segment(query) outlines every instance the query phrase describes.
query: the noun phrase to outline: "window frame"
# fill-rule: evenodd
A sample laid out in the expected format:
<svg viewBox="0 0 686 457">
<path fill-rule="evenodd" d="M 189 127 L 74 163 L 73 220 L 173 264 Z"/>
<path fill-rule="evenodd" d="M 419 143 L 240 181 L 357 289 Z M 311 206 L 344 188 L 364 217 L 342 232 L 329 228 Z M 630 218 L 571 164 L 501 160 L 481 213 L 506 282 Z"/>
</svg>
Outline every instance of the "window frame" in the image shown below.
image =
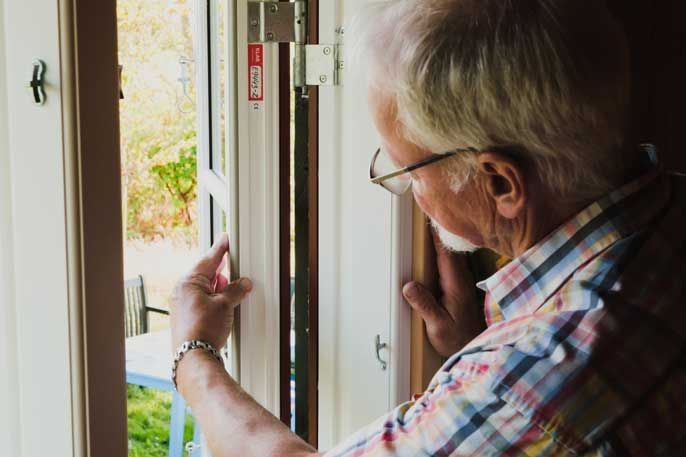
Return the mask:
<svg viewBox="0 0 686 457">
<path fill-rule="evenodd" d="M 269 227 L 279 227 L 279 64 L 278 45 L 264 45 L 264 102 L 249 102 L 247 92 L 238 88 L 248 88 L 247 59 L 247 1 L 236 2 L 226 1 L 223 18 L 218 17 L 217 0 L 196 0 L 195 60 L 196 64 L 198 104 L 198 211 L 201 249 L 205 249 L 211 245 L 222 222 L 212 207 L 214 201 L 225 213 L 231 247 L 232 277 L 247 276 L 254 281 L 253 291 L 240 307 L 230 343 L 229 371 L 254 398 L 275 415 L 279 415 L 280 390 L 279 375 L 280 232 Z M 216 96 L 220 86 L 216 64 L 219 58 L 224 59 L 226 69 L 224 115 L 226 126 L 224 139 L 218 136 L 220 117 L 217 111 L 220 105 Z M 224 20 L 226 25 L 223 57 L 210 45 L 217 39 L 217 20 Z M 226 167 L 223 174 L 218 173 L 214 162 L 220 157 L 221 141 L 226 145 Z"/>
</svg>

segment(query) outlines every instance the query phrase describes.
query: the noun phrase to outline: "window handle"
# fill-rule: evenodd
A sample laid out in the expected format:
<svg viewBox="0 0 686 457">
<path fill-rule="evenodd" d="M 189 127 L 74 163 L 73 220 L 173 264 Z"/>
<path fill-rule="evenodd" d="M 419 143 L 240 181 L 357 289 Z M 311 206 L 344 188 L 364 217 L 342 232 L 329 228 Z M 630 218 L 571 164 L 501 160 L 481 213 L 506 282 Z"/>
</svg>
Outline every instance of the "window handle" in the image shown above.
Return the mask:
<svg viewBox="0 0 686 457">
<path fill-rule="evenodd" d="M 380 350 L 388 347 L 389 346 L 385 343 L 381 343 L 381 339 L 380 335 L 377 334 L 375 338 L 375 347 L 376 357 L 378 361 L 381 365 L 382 370 L 386 370 L 387 366 L 387 362 L 382 359 L 381 358 L 380 354 Z"/>
<path fill-rule="evenodd" d="M 37 59 L 32 62 L 32 78 L 27 87 L 32 90 L 33 100 L 36 105 L 42 105 L 45 103 L 46 97 L 44 89 L 44 75 L 46 67 L 43 61 Z"/>
</svg>

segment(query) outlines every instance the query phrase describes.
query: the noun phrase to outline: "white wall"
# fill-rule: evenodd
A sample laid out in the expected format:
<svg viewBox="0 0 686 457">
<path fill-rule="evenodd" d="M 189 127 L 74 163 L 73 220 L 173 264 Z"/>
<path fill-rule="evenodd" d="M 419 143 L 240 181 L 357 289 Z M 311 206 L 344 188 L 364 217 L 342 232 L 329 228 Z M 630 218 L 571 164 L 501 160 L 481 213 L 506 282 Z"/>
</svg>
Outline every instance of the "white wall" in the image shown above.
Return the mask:
<svg viewBox="0 0 686 457">
<path fill-rule="evenodd" d="M 12 259 L 11 206 L 10 161 L 9 156 L 6 57 L 5 46 L 0 46 L 0 406 L 0 440 L 3 455 L 20 455 L 19 442 L 19 419 L 16 347 L 16 341 Z M 5 34 L 4 9 L 4 0 L 0 0 L 0 44 L 9 43 Z"/>
</svg>

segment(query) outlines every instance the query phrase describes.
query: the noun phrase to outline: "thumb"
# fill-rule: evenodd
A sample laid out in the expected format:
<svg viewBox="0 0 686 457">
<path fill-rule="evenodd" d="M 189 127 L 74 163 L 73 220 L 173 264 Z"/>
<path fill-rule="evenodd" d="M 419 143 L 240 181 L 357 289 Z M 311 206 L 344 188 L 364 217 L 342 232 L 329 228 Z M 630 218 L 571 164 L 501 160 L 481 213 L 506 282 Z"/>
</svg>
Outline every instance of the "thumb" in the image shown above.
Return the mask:
<svg viewBox="0 0 686 457">
<path fill-rule="evenodd" d="M 418 312 L 427 323 L 432 323 L 443 319 L 445 311 L 438 303 L 430 291 L 421 284 L 415 281 L 413 281 L 403 286 L 403 294 L 410 306 Z"/>
<path fill-rule="evenodd" d="M 231 306 L 236 306 L 246 297 L 253 288 L 253 284 L 251 280 L 247 278 L 241 278 L 228 284 L 221 292 L 220 296 L 222 301 L 226 302 Z"/>
</svg>

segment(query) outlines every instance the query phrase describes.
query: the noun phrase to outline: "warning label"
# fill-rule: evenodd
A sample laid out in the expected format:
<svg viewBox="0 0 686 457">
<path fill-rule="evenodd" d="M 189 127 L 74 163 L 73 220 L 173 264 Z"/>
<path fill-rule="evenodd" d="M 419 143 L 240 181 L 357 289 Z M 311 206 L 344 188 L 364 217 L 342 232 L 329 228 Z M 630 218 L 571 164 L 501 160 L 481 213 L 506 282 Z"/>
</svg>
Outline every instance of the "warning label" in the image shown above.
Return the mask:
<svg viewBox="0 0 686 457">
<path fill-rule="evenodd" d="M 263 88 L 264 88 L 263 79 L 264 70 L 263 49 L 263 44 L 248 44 L 248 51 L 249 85 L 249 101 L 263 101 L 264 97 Z"/>
</svg>

